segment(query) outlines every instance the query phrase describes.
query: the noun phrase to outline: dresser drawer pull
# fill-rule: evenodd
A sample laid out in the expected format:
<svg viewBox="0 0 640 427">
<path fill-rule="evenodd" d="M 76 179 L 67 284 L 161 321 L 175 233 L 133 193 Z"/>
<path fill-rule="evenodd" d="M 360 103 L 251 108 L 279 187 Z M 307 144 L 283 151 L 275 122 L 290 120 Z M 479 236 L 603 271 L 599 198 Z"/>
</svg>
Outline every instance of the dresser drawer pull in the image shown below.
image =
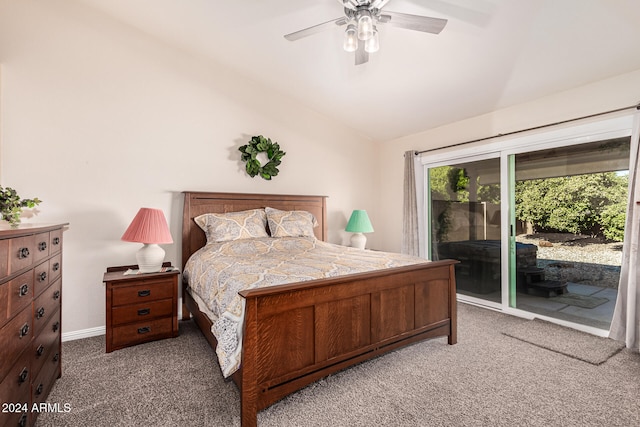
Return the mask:
<svg viewBox="0 0 640 427">
<path fill-rule="evenodd" d="M 37 348 L 36 353 L 36 357 L 40 357 L 44 352 L 45 348 L 43 345 L 41 345 Z"/>
<path fill-rule="evenodd" d="M 60 326 L 60 324 L 61 323 L 57 322 L 53 324 L 52 328 L 53 332 L 57 332 Z"/>
<path fill-rule="evenodd" d="M 60 243 L 60 238 L 58 237 L 56 237 L 52 239 L 52 244 L 55 245 L 59 245 Z"/>
<path fill-rule="evenodd" d="M 146 297 L 151 295 L 151 290 L 147 290 L 149 289 L 145 290 L 138 291 L 138 296 L 141 297 Z"/>
<path fill-rule="evenodd" d="M 56 300 L 60 298 L 60 292 L 61 291 L 57 290 L 53 293 L 53 299 Z"/>
<path fill-rule="evenodd" d="M 20 384 L 25 382 L 27 380 L 29 373 L 29 372 L 25 366 L 21 372 L 19 376 L 18 381 Z"/>
<path fill-rule="evenodd" d="M 55 271 L 58 271 L 60 268 L 60 264 L 61 263 L 57 262 L 55 263 L 54 263 L 52 268 L 54 272 Z"/>
<path fill-rule="evenodd" d="M 151 308 L 146 308 L 144 309 L 139 309 L 137 312 L 139 316 L 142 316 L 149 315 L 151 310 L 149 309 Z"/>
<path fill-rule="evenodd" d="M 44 387 L 44 386 L 41 382 L 36 389 L 35 392 L 36 395 L 38 395 L 42 394 Z"/>
<path fill-rule="evenodd" d="M 141 334 L 145 334 L 151 332 L 151 327 L 147 326 L 147 327 L 138 328 L 138 333 Z"/>
<path fill-rule="evenodd" d="M 22 247 L 24 248 L 20 248 L 18 252 L 18 258 L 20 259 L 24 259 L 28 257 L 29 255 L 29 249 L 26 247 Z"/>
<path fill-rule="evenodd" d="M 29 331 L 29 326 L 27 322 L 26 324 L 24 324 L 20 330 L 19 334 L 19 338 L 22 338 L 28 335 Z"/>
<path fill-rule="evenodd" d="M 53 362 L 58 362 L 59 358 L 59 353 L 56 353 L 52 359 Z"/>
<path fill-rule="evenodd" d="M 21 297 L 26 296 L 29 292 L 29 288 L 28 284 L 23 284 L 19 289 L 19 297 Z"/>
<path fill-rule="evenodd" d="M 18 425 L 20 427 L 26 427 L 28 418 L 27 415 L 27 413 L 23 413 L 19 420 Z"/>
<path fill-rule="evenodd" d="M 39 319 L 45 316 L 45 311 L 44 307 L 40 307 L 37 311 L 36 314 L 36 318 Z"/>
<path fill-rule="evenodd" d="M 47 242 L 43 241 L 39 243 L 38 246 L 39 251 L 45 251 L 47 248 Z"/>
<path fill-rule="evenodd" d="M 45 272 L 41 272 L 37 277 L 39 282 L 43 282 L 45 281 L 47 277 L 47 273 Z"/>
</svg>

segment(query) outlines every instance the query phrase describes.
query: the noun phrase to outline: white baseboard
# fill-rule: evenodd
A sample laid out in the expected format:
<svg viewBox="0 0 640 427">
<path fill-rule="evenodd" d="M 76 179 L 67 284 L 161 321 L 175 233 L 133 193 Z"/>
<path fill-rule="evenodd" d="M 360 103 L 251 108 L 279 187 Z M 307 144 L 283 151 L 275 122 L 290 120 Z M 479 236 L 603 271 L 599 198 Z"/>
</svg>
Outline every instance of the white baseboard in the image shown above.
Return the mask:
<svg viewBox="0 0 640 427">
<path fill-rule="evenodd" d="M 69 332 L 65 333 L 62 333 L 61 339 L 63 342 L 76 340 L 86 338 L 103 335 L 107 332 L 105 326 L 101 326 L 99 327 L 91 328 L 82 330 Z"/>
</svg>

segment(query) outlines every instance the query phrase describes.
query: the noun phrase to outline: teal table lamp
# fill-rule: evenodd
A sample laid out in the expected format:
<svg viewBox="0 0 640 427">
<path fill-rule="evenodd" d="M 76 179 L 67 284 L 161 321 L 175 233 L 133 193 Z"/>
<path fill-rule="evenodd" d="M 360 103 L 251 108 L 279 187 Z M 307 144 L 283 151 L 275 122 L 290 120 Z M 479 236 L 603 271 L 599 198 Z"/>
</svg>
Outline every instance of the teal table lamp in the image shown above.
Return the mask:
<svg viewBox="0 0 640 427">
<path fill-rule="evenodd" d="M 370 233 L 374 231 L 366 210 L 354 210 L 352 213 L 345 230 L 354 233 L 351 238 L 351 246 L 360 249 L 364 249 L 366 244 L 366 238 L 363 233 Z"/>
</svg>

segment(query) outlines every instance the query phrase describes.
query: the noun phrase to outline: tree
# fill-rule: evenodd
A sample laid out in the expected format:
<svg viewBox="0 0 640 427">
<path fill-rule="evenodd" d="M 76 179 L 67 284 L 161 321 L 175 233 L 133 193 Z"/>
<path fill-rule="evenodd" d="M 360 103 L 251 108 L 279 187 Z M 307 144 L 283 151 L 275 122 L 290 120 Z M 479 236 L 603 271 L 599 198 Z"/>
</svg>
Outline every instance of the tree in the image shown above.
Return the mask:
<svg viewBox="0 0 640 427">
<path fill-rule="evenodd" d="M 605 237 L 614 240 L 621 240 L 624 227 L 624 216 L 628 183 L 628 176 L 608 172 L 602 173 L 521 181 L 516 183 L 516 217 L 520 220 L 532 223 L 536 231 L 570 232 L 576 234 L 586 234 Z"/>
</svg>

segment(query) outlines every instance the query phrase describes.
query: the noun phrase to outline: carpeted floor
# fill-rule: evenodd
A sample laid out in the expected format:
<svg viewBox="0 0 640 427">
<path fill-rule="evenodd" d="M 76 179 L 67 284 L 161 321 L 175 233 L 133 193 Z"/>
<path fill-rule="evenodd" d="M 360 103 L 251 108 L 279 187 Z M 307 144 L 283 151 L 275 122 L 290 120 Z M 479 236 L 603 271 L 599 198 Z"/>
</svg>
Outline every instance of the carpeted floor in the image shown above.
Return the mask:
<svg viewBox="0 0 640 427">
<path fill-rule="evenodd" d="M 603 363 L 596 365 L 505 335 L 504 331 L 523 328 L 527 321 L 469 305 L 459 304 L 459 343 L 450 347 L 443 338 L 419 343 L 359 365 L 320 381 L 290 396 L 261 412 L 258 419 L 260 426 L 581 426 L 640 426 L 640 355 L 625 349 L 613 354 Z M 104 336 L 63 343 L 63 375 L 50 394 L 49 402 L 71 405 L 69 413 L 41 413 L 36 426 L 123 426 L 140 425 L 163 426 L 239 426 L 239 395 L 234 385 L 222 379 L 211 349 L 191 322 L 182 322 L 178 338 L 141 345 L 108 354 L 104 353 Z M 582 339 L 581 332 L 567 330 L 561 340 Z"/>
</svg>

